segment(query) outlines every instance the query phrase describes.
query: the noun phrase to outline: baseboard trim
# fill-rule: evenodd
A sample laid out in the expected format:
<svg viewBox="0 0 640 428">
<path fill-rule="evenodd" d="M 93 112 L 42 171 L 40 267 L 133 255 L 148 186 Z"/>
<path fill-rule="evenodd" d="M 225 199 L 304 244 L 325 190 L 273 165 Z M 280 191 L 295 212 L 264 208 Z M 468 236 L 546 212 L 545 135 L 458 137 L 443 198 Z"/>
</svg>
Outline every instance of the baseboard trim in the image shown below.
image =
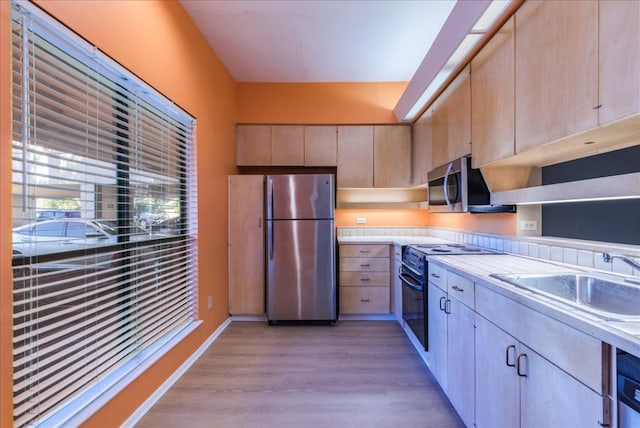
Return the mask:
<svg viewBox="0 0 640 428">
<path fill-rule="evenodd" d="M 126 428 L 132 427 L 142 419 L 142 418 L 153 406 L 171 387 L 193 364 L 233 321 L 229 316 L 212 334 L 170 377 L 120 426 Z"/>
<path fill-rule="evenodd" d="M 348 314 L 340 315 L 338 321 L 352 321 L 356 320 L 375 321 L 397 321 L 395 314 Z"/>
</svg>

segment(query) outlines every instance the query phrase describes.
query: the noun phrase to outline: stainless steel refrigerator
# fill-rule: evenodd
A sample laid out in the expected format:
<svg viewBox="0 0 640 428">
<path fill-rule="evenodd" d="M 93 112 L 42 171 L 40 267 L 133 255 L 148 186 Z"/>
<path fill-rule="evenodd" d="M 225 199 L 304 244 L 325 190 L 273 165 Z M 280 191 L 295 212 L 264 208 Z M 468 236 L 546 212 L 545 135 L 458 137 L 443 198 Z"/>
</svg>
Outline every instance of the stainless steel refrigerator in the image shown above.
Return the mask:
<svg viewBox="0 0 640 428">
<path fill-rule="evenodd" d="M 333 174 L 296 174 L 294 175 L 272 175 L 266 177 L 265 208 L 266 232 L 266 281 L 267 319 L 270 324 L 288 321 L 296 321 L 335 322 L 337 317 L 336 300 L 335 238 L 334 219 L 335 192 Z"/>
</svg>

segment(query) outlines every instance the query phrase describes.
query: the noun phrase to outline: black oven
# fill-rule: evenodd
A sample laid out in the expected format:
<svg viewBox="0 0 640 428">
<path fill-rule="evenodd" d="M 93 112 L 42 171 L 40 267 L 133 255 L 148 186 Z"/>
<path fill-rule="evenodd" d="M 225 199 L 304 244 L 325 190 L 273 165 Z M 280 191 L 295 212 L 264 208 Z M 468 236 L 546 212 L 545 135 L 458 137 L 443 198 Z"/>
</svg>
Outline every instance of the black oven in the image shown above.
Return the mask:
<svg viewBox="0 0 640 428">
<path fill-rule="evenodd" d="M 402 263 L 399 273 L 399 277 L 402 283 L 402 313 L 403 319 L 407 325 L 413 332 L 427 352 L 428 350 L 427 305 L 427 283 L 425 254 L 409 246 L 404 246 L 402 253 Z"/>
</svg>

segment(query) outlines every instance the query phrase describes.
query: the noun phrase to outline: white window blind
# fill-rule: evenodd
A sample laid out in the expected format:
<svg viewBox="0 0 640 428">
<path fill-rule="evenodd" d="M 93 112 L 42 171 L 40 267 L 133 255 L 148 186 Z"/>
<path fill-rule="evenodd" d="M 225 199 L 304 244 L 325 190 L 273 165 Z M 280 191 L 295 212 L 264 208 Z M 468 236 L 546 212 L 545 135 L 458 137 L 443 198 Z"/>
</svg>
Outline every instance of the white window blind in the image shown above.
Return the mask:
<svg viewBox="0 0 640 428">
<path fill-rule="evenodd" d="M 16 426 L 45 425 L 48 418 L 89 391 L 102 388 L 101 382 L 149 347 L 170 336 L 194 321 L 197 284 L 195 155 L 193 137 L 195 123 L 192 118 L 134 76 L 32 6 L 16 2 L 12 8 L 13 232 L 13 347 L 14 421 Z"/>
</svg>

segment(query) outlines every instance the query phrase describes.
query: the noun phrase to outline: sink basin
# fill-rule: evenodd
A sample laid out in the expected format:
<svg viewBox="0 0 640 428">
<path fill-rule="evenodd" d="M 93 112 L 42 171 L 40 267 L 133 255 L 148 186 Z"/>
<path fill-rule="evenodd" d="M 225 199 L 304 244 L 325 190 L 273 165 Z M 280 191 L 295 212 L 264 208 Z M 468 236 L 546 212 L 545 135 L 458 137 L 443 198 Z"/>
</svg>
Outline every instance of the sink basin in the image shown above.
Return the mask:
<svg viewBox="0 0 640 428">
<path fill-rule="evenodd" d="M 568 304 L 605 319 L 629 321 L 640 321 L 640 286 L 632 284 L 621 279 L 602 275 L 582 273 L 567 273 L 565 274 L 495 274 L 491 276 L 514 285 Z"/>
</svg>

